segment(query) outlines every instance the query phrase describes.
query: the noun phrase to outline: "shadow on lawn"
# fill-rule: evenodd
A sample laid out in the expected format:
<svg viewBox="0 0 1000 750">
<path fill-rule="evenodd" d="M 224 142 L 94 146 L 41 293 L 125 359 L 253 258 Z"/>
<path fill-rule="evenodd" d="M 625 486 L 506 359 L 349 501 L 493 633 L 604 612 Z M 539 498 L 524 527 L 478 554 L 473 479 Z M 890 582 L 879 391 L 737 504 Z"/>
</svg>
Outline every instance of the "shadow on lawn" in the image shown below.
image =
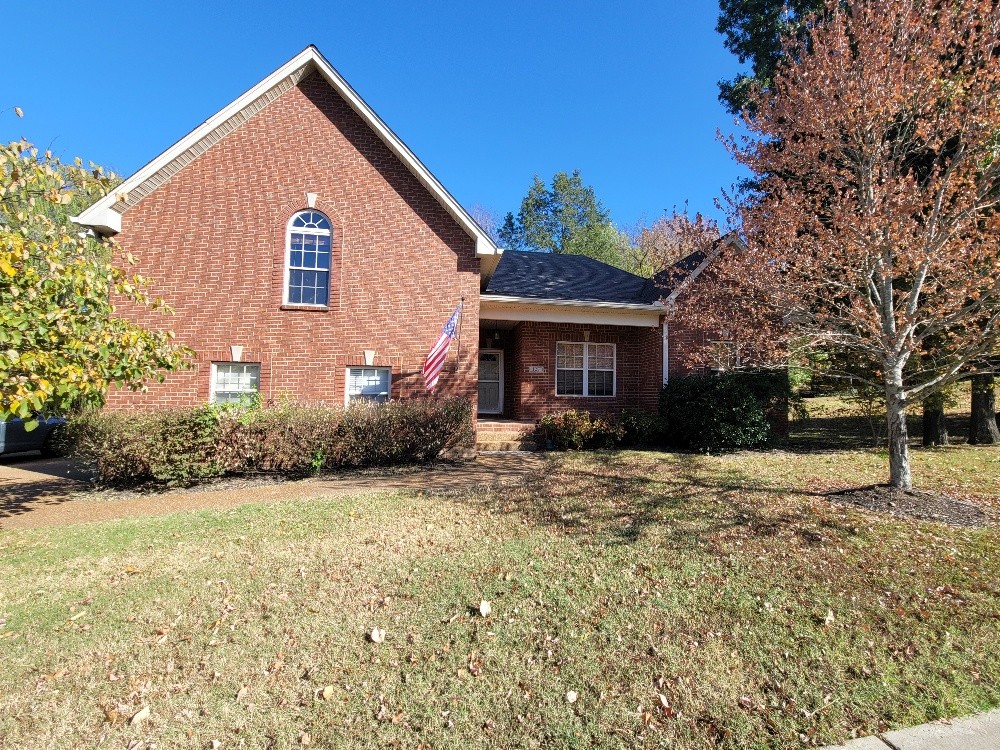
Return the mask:
<svg viewBox="0 0 1000 750">
<path fill-rule="evenodd" d="M 773 485 L 764 480 L 731 468 L 722 471 L 697 454 L 664 454 L 662 458 L 637 463 L 623 458 L 621 453 L 607 452 L 549 460 L 542 470 L 526 476 L 520 484 L 479 488 L 453 497 L 485 506 L 495 512 L 517 514 L 529 523 L 608 544 L 634 544 L 649 532 L 677 546 L 703 546 L 707 540 L 733 532 L 746 537 L 794 537 L 807 544 L 819 544 L 832 535 L 843 538 L 857 533 L 856 525 L 845 520 L 842 513 L 817 514 L 802 505 L 803 497 L 824 497 L 824 493 Z"/>
<path fill-rule="evenodd" d="M 868 450 L 885 447 L 886 424 L 884 414 L 869 421 L 866 417 L 853 415 L 812 417 L 791 423 L 788 437 L 781 447 L 791 452 L 804 453 L 833 452 L 847 450 Z M 969 418 L 967 414 L 949 414 L 945 417 L 951 444 L 966 444 L 969 430 Z M 922 415 L 911 415 L 907 421 L 911 449 L 921 447 L 923 424 Z"/>
</svg>

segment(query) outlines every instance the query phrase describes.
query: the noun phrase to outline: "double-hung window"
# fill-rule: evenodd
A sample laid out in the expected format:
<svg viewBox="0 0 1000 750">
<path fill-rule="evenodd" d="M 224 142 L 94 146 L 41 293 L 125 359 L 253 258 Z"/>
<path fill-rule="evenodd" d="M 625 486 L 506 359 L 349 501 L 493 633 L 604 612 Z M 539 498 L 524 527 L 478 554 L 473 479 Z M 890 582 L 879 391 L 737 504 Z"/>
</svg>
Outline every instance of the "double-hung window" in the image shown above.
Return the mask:
<svg viewBox="0 0 1000 750">
<path fill-rule="evenodd" d="M 391 368 L 357 367 L 347 369 L 347 384 L 346 401 L 348 405 L 352 402 L 358 400 L 365 400 L 383 403 L 389 400 L 391 389 Z"/>
<path fill-rule="evenodd" d="M 568 396 L 615 396 L 615 344 L 579 342 L 558 342 L 556 346 L 556 394 Z"/>
<path fill-rule="evenodd" d="M 211 367 L 211 385 L 210 402 L 215 403 L 236 403 L 245 397 L 250 397 L 259 393 L 260 387 L 260 363 L 214 362 Z"/>
<path fill-rule="evenodd" d="M 332 230 L 329 219 L 319 211 L 307 210 L 296 213 L 289 222 L 287 237 L 287 255 L 285 301 L 288 305 L 327 306 L 329 302 Z"/>
</svg>

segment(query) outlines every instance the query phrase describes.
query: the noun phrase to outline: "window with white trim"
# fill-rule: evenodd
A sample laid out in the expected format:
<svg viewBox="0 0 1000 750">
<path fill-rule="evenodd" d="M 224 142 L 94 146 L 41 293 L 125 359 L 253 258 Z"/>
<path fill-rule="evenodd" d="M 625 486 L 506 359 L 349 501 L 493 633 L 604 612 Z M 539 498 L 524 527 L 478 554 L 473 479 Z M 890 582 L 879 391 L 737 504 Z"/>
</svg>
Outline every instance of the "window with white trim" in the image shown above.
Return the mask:
<svg viewBox="0 0 1000 750">
<path fill-rule="evenodd" d="M 211 368 L 211 383 L 210 402 L 215 403 L 236 403 L 245 397 L 258 394 L 260 389 L 260 363 L 213 362 Z"/>
<path fill-rule="evenodd" d="M 346 404 L 359 400 L 365 400 L 383 403 L 389 400 L 391 391 L 391 368 L 358 367 L 356 368 L 348 368 L 347 373 Z"/>
<path fill-rule="evenodd" d="M 616 349 L 614 344 L 578 342 L 556 342 L 556 394 L 571 396 L 615 396 L 615 377 Z"/>
<path fill-rule="evenodd" d="M 327 306 L 329 302 L 332 230 L 329 219 L 319 211 L 305 210 L 295 214 L 289 222 L 287 234 L 286 275 L 284 302 L 291 305 Z"/>
</svg>

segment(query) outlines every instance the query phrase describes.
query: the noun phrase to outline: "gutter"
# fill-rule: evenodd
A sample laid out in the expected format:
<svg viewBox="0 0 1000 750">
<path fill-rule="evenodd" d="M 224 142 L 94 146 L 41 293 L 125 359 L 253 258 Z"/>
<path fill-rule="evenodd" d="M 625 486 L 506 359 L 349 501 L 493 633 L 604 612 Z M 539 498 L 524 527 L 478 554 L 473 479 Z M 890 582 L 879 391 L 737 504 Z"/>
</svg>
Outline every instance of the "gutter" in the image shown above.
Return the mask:
<svg viewBox="0 0 1000 750">
<path fill-rule="evenodd" d="M 601 301 L 573 300 L 537 298 L 488 294 L 480 294 L 480 303 L 487 302 L 494 302 L 500 304 L 535 305 L 594 308 L 604 309 L 637 311 L 661 313 L 665 309 L 663 303 L 659 301 L 650 304 L 605 302 Z"/>
</svg>

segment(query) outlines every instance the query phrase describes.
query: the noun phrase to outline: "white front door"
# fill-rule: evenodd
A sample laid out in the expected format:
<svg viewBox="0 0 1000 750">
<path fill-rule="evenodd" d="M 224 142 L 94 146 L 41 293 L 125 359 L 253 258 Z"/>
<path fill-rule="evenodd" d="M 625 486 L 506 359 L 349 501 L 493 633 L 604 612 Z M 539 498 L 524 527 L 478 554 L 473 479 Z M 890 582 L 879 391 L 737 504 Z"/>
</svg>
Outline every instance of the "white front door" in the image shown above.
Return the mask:
<svg viewBox="0 0 1000 750">
<path fill-rule="evenodd" d="M 480 350 L 479 357 L 478 404 L 478 413 L 485 414 L 501 414 L 503 410 L 503 352 L 499 350 Z"/>
</svg>

